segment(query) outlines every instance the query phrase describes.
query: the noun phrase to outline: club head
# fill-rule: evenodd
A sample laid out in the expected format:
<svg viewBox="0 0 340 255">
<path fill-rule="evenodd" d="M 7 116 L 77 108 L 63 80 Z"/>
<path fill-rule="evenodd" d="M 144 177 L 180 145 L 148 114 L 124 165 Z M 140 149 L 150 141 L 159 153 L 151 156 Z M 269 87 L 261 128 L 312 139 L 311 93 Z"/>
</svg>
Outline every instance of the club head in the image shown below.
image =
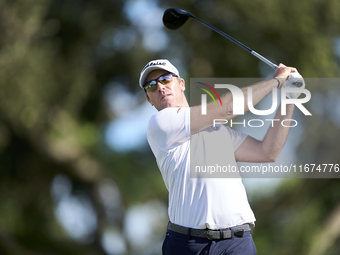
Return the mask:
<svg viewBox="0 0 340 255">
<path fill-rule="evenodd" d="M 190 17 L 195 17 L 189 12 L 181 9 L 173 8 L 168 8 L 164 13 L 163 18 L 163 22 L 165 26 L 169 29 L 173 30 L 177 29 L 183 25 L 188 19 Z"/>
</svg>

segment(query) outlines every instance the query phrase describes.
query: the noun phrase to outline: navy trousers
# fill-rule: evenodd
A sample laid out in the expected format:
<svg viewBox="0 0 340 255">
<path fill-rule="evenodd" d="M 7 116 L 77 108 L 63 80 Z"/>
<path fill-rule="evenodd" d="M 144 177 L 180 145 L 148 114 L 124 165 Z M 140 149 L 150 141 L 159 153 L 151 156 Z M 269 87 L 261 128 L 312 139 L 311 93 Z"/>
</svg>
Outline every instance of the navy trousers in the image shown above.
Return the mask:
<svg viewBox="0 0 340 255">
<path fill-rule="evenodd" d="M 232 239 L 216 240 L 211 241 L 205 238 L 193 237 L 189 235 L 185 235 L 174 232 L 168 230 L 165 239 L 163 243 L 162 249 L 163 255 L 256 255 L 257 253 L 256 248 L 251 235 L 250 231 L 244 232 L 244 237 L 235 237 L 232 229 Z"/>
</svg>

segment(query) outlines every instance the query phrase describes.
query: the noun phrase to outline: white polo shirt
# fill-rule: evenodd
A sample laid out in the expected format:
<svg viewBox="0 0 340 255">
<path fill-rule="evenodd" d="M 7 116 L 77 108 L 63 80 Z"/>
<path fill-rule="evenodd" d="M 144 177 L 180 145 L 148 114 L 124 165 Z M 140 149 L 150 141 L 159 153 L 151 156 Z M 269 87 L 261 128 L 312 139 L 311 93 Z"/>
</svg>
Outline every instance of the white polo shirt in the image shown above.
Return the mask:
<svg viewBox="0 0 340 255">
<path fill-rule="evenodd" d="M 165 184 L 169 192 L 169 202 L 168 213 L 171 222 L 187 227 L 196 228 L 202 228 L 217 229 L 230 227 L 242 224 L 255 222 L 255 218 L 249 204 L 244 186 L 242 182 L 241 178 L 190 178 L 190 143 L 193 142 L 198 145 L 211 146 L 213 139 L 218 139 L 219 143 L 225 145 L 225 156 L 221 157 L 222 163 L 236 165 L 234 151 L 240 146 L 247 136 L 247 135 L 233 130 L 223 125 L 216 129 L 210 128 L 202 131 L 190 137 L 190 108 L 166 108 L 152 116 L 149 122 L 147 137 L 151 148 L 154 154 Z M 192 159 L 203 160 L 208 160 L 212 157 L 211 150 L 208 148 L 201 150 L 192 150 Z"/>
</svg>

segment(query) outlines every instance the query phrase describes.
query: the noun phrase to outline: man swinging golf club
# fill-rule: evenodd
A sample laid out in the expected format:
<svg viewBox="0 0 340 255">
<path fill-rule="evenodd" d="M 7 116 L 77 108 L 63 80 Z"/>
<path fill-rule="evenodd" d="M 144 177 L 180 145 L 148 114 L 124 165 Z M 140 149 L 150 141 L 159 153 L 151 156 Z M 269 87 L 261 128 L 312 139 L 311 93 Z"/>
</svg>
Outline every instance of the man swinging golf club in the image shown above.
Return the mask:
<svg viewBox="0 0 340 255">
<path fill-rule="evenodd" d="M 233 108 L 232 97 L 230 93 L 221 97 L 223 107 L 215 107 L 213 103 L 207 104 L 208 111 L 212 113 L 202 118 L 200 106 L 190 107 L 184 93 L 185 89 L 185 81 L 181 78 L 178 70 L 167 59 L 152 60 L 142 69 L 139 81 L 140 87 L 145 90 L 147 99 L 158 111 L 149 121 L 147 136 L 149 144 L 154 154 L 169 194 L 169 203 L 168 212 L 170 220 L 162 249 L 164 255 L 172 254 L 176 255 L 207 254 L 256 254 L 256 249 L 250 231 L 255 222 L 255 218 L 248 202 L 247 196 L 241 178 L 190 178 L 190 153 L 191 159 L 197 157 L 194 152 L 190 152 L 190 147 L 191 137 L 196 136 L 196 140 L 202 140 L 204 145 L 212 134 L 217 135 L 219 142 L 225 147 L 225 155 L 222 159 L 233 163 L 237 161 L 248 162 L 275 162 L 288 136 L 289 128 L 280 125 L 281 121 L 291 119 L 294 111 L 294 105 L 289 103 L 286 107 L 286 115 L 281 115 L 280 107 L 276 114 L 275 118 L 280 120 L 270 127 L 262 141 L 257 140 L 250 136 L 233 130 L 223 125 L 218 128 L 212 128 L 213 119 L 230 119 L 234 117 L 231 113 Z M 252 85 L 254 106 L 274 89 L 281 86 L 291 73 L 296 73 L 296 69 L 280 64 L 274 74 L 274 78 Z M 247 99 L 247 88 L 241 88 L 246 101 Z M 209 160 L 210 154 L 206 153 L 202 156 Z"/>
</svg>

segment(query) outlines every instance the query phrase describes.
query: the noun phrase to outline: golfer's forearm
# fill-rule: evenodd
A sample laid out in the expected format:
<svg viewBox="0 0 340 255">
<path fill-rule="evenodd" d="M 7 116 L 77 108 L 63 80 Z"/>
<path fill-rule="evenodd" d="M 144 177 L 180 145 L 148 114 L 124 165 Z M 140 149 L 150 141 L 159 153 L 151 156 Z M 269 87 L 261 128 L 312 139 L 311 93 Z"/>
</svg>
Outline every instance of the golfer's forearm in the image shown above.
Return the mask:
<svg viewBox="0 0 340 255">
<path fill-rule="evenodd" d="M 244 112 L 247 112 L 249 110 L 248 101 L 248 97 L 251 97 L 251 101 L 253 106 L 254 106 L 259 103 L 262 99 L 272 92 L 273 88 L 276 88 L 278 84 L 276 80 L 275 79 L 271 79 L 269 80 L 264 81 L 242 88 L 241 90 L 243 94 L 244 98 Z M 235 99 L 230 93 L 222 97 L 222 103 L 224 106 L 224 111 L 219 111 L 218 114 L 222 115 L 220 116 L 216 116 L 215 114 L 215 119 L 217 118 L 221 118 L 229 120 L 233 118 L 238 115 L 236 113 L 235 115 L 234 106 L 234 101 Z M 249 89 L 251 89 L 251 96 L 249 93 Z"/>
<path fill-rule="evenodd" d="M 222 102 L 222 106 L 218 107 L 212 102 L 207 105 L 207 115 L 202 115 L 201 112 L 200 106 L 192 107 L 191 110 L 191 133 L 193 134 L 199 132 L 204 129 L 212 125 L 216 119 L 230 120 L 236 116 L 234 106 L 234 98 L 231 92 L 221 97 Z M 269 80 L 263 81 L 241 89 L 244 97 L 244 112 L 249 111 L 248 102 L 248 88 L 252 88 L 252 102 L 253 106 L 254 106 L 265 97 L 272 92 L 273 88 L 277 88 L 277 82 L 274 78 Z"/>
<path fill-rule="evenodd" d="M 272 79 L 260 82 L 244 88 L 242 88 L 242 91 L 244 95 L 244 108 L 245 112 L 249 110 L 248 103 L 248 88 L 252 88 L 252 103 L 254 107 L 257 103 L 258 103 L 265 97 L 272 92 L 273 88 L 276 88 L 278 84 L 277 82 L 274 78 Z"/>
<path fill-rule="evenodd" d="M 291 120 L 293 115 L 294 109 L 294 105 L 286 105 L 286 116 L 281 115 L 281 108 L 280 106 L 274 120 L 265 137 L 262 142 L 262 146 L 265 154 L 266 154 L 270 161 L 275 161 L 279 155 L 286 141 L 290 128 L 290 118 Z M 282 121 L 284 121 L 284 125 L 282 125 Z"/>
</svg>

